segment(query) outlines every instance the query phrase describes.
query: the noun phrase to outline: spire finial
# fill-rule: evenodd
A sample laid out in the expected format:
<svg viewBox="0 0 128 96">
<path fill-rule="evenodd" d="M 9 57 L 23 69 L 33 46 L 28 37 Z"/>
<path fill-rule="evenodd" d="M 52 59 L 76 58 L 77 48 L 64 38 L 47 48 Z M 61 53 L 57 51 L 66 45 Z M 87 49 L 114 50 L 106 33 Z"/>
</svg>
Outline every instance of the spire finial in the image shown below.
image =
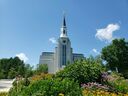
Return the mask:
<svg viewBox="0 0 128 96">
<path fill-rule="evenodd" d="M 66 23 L 65 16 L 65 12 L 63 10 L 63 26 L 66 27 Z"/>
<path fill-rule="evenodd" d="M 65 17 L 65 12 L 63 12 L 63 23 L 62 24 L 60 37 L 67 37 L 67 30 Z"/>
</svg>

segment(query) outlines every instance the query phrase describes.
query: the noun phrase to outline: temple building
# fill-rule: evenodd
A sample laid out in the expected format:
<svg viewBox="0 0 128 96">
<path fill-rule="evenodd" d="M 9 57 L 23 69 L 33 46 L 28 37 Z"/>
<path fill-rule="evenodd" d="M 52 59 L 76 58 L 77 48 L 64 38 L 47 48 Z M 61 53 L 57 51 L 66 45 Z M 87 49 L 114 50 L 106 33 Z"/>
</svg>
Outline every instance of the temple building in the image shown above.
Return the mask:
<svg viewBox="0 0 128 96">
<path fill-rule="evenodd" d="M 67 34 L 67 29 L 65 17 L 64 15 L 63 20 L 62 26 L 61 28 L 61 32 L 57 42 L 57 46 L 55 47 L 55 51 L 53 52 L 42 52 L 41 56 L 40 54 L 39 64 L 47 64 L 48 66 L 48 73 L 55 73 L 59 70 L 64 68 L 67 64 L 71 64 L 76 60 L 84 58 L 84 55 L 79 53 L 73 53 L 73 48 L 71 47 L 71 43 L 69 38 Z"/>
</svg>

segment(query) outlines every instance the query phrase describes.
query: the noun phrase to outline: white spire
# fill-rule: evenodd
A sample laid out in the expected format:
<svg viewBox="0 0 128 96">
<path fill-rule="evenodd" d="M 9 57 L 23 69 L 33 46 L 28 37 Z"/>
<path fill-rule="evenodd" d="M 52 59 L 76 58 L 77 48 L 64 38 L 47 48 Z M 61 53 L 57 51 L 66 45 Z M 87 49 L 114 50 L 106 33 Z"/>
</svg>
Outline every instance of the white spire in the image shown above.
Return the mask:
<svg viewBox="0 0 128 96">
<path fill-rule="evenodd" d="M 63 23 L 62 24 L 60 37 L 67 37 L 67 29 L 66 24 L 65 15 L 64 13 L 63 19 Z"/>
</svg>

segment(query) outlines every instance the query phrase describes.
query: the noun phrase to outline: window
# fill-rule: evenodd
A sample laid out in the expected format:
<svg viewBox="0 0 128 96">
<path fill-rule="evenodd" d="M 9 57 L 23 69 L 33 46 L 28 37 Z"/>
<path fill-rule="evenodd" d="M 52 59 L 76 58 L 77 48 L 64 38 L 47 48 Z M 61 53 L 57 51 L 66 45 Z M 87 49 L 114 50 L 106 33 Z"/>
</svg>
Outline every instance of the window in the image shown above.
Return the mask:
<svg viewBox="0 0 128 96">
<path fill-rule="evenodd" d="M 66 40 L 63 40 L 63 43 L 66 43 Z"/>
<path fill-rule="evenodd" d="M 66 65 L 66 45 L 63 45 L 62 48 L 62 65 Z"/>
</svg>

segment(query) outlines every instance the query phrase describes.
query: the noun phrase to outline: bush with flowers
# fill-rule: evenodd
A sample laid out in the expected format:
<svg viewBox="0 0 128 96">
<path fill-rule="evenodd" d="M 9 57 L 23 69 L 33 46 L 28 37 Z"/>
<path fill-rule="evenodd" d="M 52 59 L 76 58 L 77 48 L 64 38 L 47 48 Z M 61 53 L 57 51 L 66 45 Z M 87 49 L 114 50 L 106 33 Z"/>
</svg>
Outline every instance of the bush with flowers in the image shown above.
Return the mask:
<svg viewBox="0 0 128 96">
<path fill-rule="evenodd" d="M 110 74 L 109 74 L 105 72 L 105 73 L 102 74 L 102 84 L 91 82 L 85 84 L 81 84 L 81 86 L 83 90 L 83 95 L 86 96 L 128 96 L 128 81 L 122 77 L 121 76 L 121 75 L 117 73 L 113 73 L 113 72 Z"/>
<path fill-rule="evenodd" d="M 114 91 L 114 92 L 127 93 L 128 95 L 128 80 L 121 76 L 121 74 L 113 72 L 109 75 L 107 77 L 106 75 L 107 81 L 105 83 L 112 88 L 110 89 Z"/>
<path fill-rule="evenodd" d="M 67 66 L 62 70 L 58 72 L 55 76 L 55 77 L 68 78 L 74 79 L 74 80 L 79 82 L 79 84 L 83 83 L 94 82 L 100 81 L 99 78 L 100 80 L 102 69 L 102 65 L 98 62 L 97 62 L 94 60 L 87 59 L 85 60 L 79 60 L 77 61 L 73 64 L 71 64 Z"/>
<path fill-rule="evenodd" d="M 123 76 L 117 73 L 111 73 L 105 72 L 103 66 L 98 60 L 87 59 L 85 60 L 81 60 L 77 61 L 73 64 L 67 65 L 64 69 L 60 71 L 56 74 L 55 75 L 46 73 L 36 74 L 31 77 L 19 81 L 15 83 L 12 89 L 10 90 L 9 95 L 10 96 L 128 96 L 128 81 L 122 77 Z"/>
<path fill-rule="evenodd" d="M 70 79 L 66 78 L 65 79 L 59 78 L 55 78 L 57 79 L 50 79 L 38 80 L 32 83 L 28 86 L 25 87 L 19 91 L 17 90 L 15 93 L 13 92 L 10 93 L 9 96 L 82 96 L 82 91 L 78 83 Z M 14 91 L 13 89 L 12 91 Z"/>
<path fill-rule="evenodd" d="M 8 93 L 6 92 L 0 92 L 0 96 L 8 96 Z"/>
<path fill-rule="evenodd" d="M 83 96 L 128 96 L 128 94 L 121 93 L 117 92 L 119 93 L 115 92 L 111 92 L 102 90 L 94 90 L 84 89 L 83 92 Z"/>
<path fill-rule="evenodd" d="M 42 73 L 38 74 L 36 74 L 31 77 L 31 81 L 35 81 L 43 79 L 50 79 L 54 77 L 54 74 Z"/>
</svg>

